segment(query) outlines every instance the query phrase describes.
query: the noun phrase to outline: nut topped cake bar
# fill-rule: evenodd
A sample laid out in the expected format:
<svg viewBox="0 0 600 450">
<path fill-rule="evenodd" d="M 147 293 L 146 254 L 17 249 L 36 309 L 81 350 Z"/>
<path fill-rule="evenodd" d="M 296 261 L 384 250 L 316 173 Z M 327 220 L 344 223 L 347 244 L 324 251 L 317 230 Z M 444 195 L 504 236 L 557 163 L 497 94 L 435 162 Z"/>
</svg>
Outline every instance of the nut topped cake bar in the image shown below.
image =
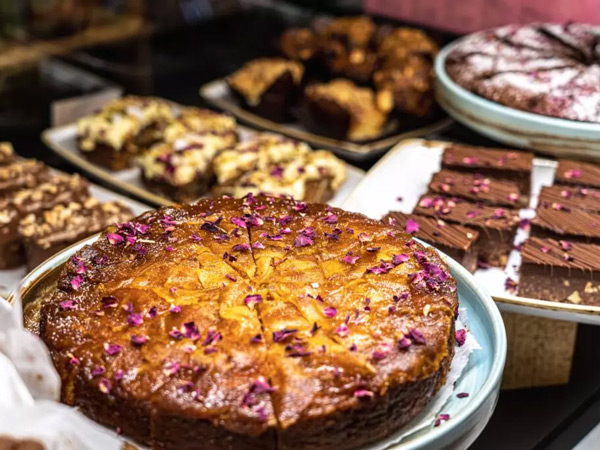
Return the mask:
<svg viewBox="0 0 600 450">
<path fill-rule="evenodd" d="M 522 246 L 522 262 L 518 290 L 519 296 L 534 298 L 540 298 L 555 301 L 600 306 L 600 245 L 582 243 L 563 240 L 546 239 L 531 237 Z"/>
<path fill-rule="evenodd" d="M 560 184 L 586 186 L 600 188 L 600 167 L 596 164 L 577 161 L 565 160 L 559 160 L 555 175 L 555 183 Z"/>
<path fill-rule="evenodd" d="M 256 136 L 252 139 L 238 144 L 235 148 L 221 152 L 214 160 L 213 165 L 218 184 L 213 190 L 216 195 L 226 194 L 236 197 L 242 197 L 249 193 L 265 193 L 278 196 L 291 196 L 297 200 L 325 202 L 330 199 L 346 179 L 346 164 L 327 150 L 313 151 L 304 143 L 273 134 L 264 133 Z"/>
<path fill-rule="evenodd" d="M 131 167 L 135 157 L 144 151 L 151 145 L 161 139 L 164 128 L 174 117 L 174 110 L 168 102 L 160 99 L 128 96 L 109 102 L 99 113 L 80 119 L 77 123 L 77 134 L 81 152 L 89 159 L 96 164 L 117 171 Z"/>
<path fill-rule="evenodd" d="M 450 197 L 425 195 L 421 197 L 413 213 L 442 219 L 445 221 L 471 227 L 479 232 L 478 246 L 480 260 L 493 266 L 504 267 L 508 260 L 508 256 L 513 247 L 514 238 L 519 222 L 518 210 L 471 203 L 464 200 Z"/>
<path fill-rule="evenodd" d="M 16 160 L 10 164 L 4 166 L 0 166 L 0 197 L 4 197 L 11 194 L 16 191 L 29 188 L 32 188 L 41 183 L 48 180 L 51 176 L 49 169 L 41 162 L 34 160 Z"/>
<path fill-rule="evenodd" d="M 66 205 L 59 205 L 39 215 L 31 214 L 22 219 L 19 225 L 19 233 L 25 244 L 25 250 L 27 257 L 28 267 L 32 269 L 56 253 L 72 244 L 117 222 L 124 222 L 131 218 L 133 214 L 128 207 L 118 202 L 110 202 L 102 203 L 92 197 L 80 203 L 71 202 Z"/>
<path fill-rule="evenodd" d="M 298 89 L 304 75 L 304 68 L 300 62 L 278 58 L 261 58 L 249 62 L 227 78 L 229 87 L 246 105 L 249 109 L 264 117 L 277 122 L 285 122 L 289 117 L 289 108 L 297 97 Z"/>
<path fill-rule="evenodd" d="M 322 134 L 336 138 L 360 141 L 376 138 L 382 134 L 387 121 L 388 115 L 393 106 L 393 101 L 390 96 L 377 96 L 370 88 L 357 86 L 353 82 L 343 79 L 336 79 L 327 83 L 316 83 L 307 87 L 305 91 L 305 113 L 303 118 L 307 126 Z"/>
<path fill-rule="evenodd" d="M 458 306 L 456 283 L 435 250 L 427 249 L 406 234 L 379 221 L 323 205 L 249 195 L 243 199 L 222 198 L 148 212 L 130 222 L 107 228 L 95 243 L 80 250 L 64 266 L 56 286 L 41 309 L 40 334 L 62 379 L 62 399 L 99 423 L 122 430 L 125 436 L 151 448 L 176 449 L 346 450 L 364 447 L 391 435 L 423 410 L 444 384 L 455 352 L 455 317 Z"/>
<path fill-rule="evenodd" d="M 413 214 L 407 214 L 392 211 L 382 218 L 383 222 L 395 227 L 429 243 L 456 260 L 468 270 L 473 273 L 477 268 L 478 248 L 477 241 L 479 236 L 479 232 L 473 229 L 460 225 L 449 223 L 441 219 Z"/>
<path fill-rule="evenodd" d="M 519 184 L 521 194 L 529 196 L 531 187 L 531 175 L 533 164 L 533 154 L 527 152 L 477 147 L 455 144 L 451 144 L 444 149 L 442 160 L 442 168 L 478 173 L 489 177 L 508 180 Z"/>
<path fill-rule="evenodd" d="M 209 134 L 219 136 L 222 141 L 221 148 L 226 148 L 234 145 L 237 141 L 237 123 L 234 117 L 214 111 L 208 109 L 192 107 L 185 107 L 180 110 L 176 118 L 165 127 L 163 138 L 165 142 L 172 143 L 183 136 L 191 134 L 196 134 L 200 135 Z"/>
<path fill-rule="evenodd" d="M 522 195 L 520 192 L 520 186 L 516 183 L 511 181 L 487 177 L 478 173 L 464 173 L 444 169 L 434 174 L 429 184 L 429 190 L 435 193 L 445 195 L 452 197 L 461 197 L 472 201 L 485 203 L 485 204 L 515 207 L 526 202 L 530 194 Z"/>
</svg>

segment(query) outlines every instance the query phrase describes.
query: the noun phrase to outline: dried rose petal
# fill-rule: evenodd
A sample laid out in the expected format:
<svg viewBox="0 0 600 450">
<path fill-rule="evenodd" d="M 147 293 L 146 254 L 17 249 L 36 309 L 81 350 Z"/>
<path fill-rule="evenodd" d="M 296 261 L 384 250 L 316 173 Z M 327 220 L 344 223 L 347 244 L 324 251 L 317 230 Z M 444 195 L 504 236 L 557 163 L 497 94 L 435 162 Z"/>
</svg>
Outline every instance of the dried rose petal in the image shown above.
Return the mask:
<svg viewBox="0 0 600 450">
<path fill-rule="evenodd" d="M 335 317 L 337 314 L 337 309 L 333 307 L 326 307 L 324 310 L 324 315 L 329 318 Z"/>
<path fill-rule="evenodd" d="M 465 392 L 461 392 L 456 395 L 457 398 L 465 398 L 469 397 L 469 394 Z"/>
<path fill-rule="evenodd" d="M 255 294 L 253 295 L 249 295 L 245 297 L 244 302 L 248 308 L 253 309 L 255 305 L 263 301 L 263 297 L 259 294 Z"/>
<path fill-rule="evenodd" d="M 105 394 L 109 394 L 112 389 L 112 386 L 110 382 L 107 378 L 101 378 L 98 385 L 100 391 Z"/>
<path fill-rule="evenodd" d="M 404 336 L 398 342 L 398 346 L 400 350 L 405 350 L 409 348 L 412 344 L 412 342 L 408 337 Z"/>
<path fill-rule="evenodd" d="M 335 331 L 339 336 L 344 337 L 348 336 L 349 332 L 349 329 L 346 323 L 342 323 L 337 327 Z"/>
<path fill-rule="evenodd" d="M 406 222 L 405 227 L 406 232 L 410 234 L 411 234 L 415 233 L 419 231 L 420 227 L 417 221 L 414 220 L 409 218 Z"/>
<path fill-rule="evenodd" d="M 455 339 L 458 346 L 461 347 L 465 344 L 466 340 L 466 330 L 464 329 L 460 329 L 455 332 Z"/>
<path fill-rule="evenodd" d="M 572 242 L 564 240 L 560 240 L 559 243 L 562 249 L 566 251 L 569 251 L 573 249 L 573 245 Z"/>
<path fill-rule="evenodd" d="M 356 390 L 355 389 L 354 395 L 355 397 L 360 398 L 371 398 L 375 395 L 374 394 L 373 392 L 366 389 L 361 388 Z"/>
<path fill-rule="evenodd" d="M 416 328 L 412 328 L 409 332 L 410 337 L 412 341 L 412 342 L 418 345 L 425 345 L 426 341 L 425 337 L 421 331 Z"/>
<path fill-rule="evenodd" d="M 104 343 L 104 347 L 105 351 L 108 355 L 113 356 L 119 354 L 122 350 L 122 346 L 118 344 L 116 344 Z"/>
<path fill-rule="evenodd" d="M 134 314 L 129 314 L 127 318 L 127 321 L 130 326 L 138 326 L 142 324 L 143 322 L 143 315 L 139 313 L 132 313 Z"/>
<path fill-rule="evenodd" d="M 162 373 L 166 375 L 164 376 L 171 376 L 177 373 L 180 369 L 180 364 L 176 362 L 172 361 L 168 361 L 163 367 Z"/>
<path fill-rule="evenodd" d="M 79 289 L 83 281 L 83 277 L 81 275 L 77 275 L 73 278 L 72 278 L 70 283 L 73 289 L 77 290 L 78 289 Z"/>
<path fill-rule="evenodd" d="M 400 254 L 396 255 L 393 255 L 392 260 L 392 264 L 397 265 L 399 265 L 408 261 L 409 259 L 408 255 L 404 254 Z"/>
<path fill-rule="evenodd" d="M 249 251 L 251 250 L 250 245 L 243 243 L 242 244 L 238 244 L 234 245 L 233 249 L 234 251 L 243 252 Z"/>
<path fill-rule="evenodd" d="M 577 169 L 572 169 L 564 172 L 564 176 L 569 179 L 576 178 L 580 178 L 582 175 L 582 171 Z"/>
<path fill-rule="evenodd" d="M 258 334 L 250 338 L 250 343 L 254 343 L 252 344 L 258 343 L 262 343 L 263 341 L 262 335 L 260 334 Z"/>
<path fill-rule="evenodd" d="M 64 311 L 73 309 L 76 303 L 76 301 L 72 300 L 67 300 L 59 303 L 60 309 Z"/>
<path fill-rule="evenodd" d="M 242 218 L 238 217 L 233 217 L 230 219 L 233 224 L 241 228 L 247 228 L 247 224 L 246 223 Z"/>
<path fill-rule="evenodd" d="M 139 335 L 132 335 L 130 340 L 131 344 L 136 346 L 140 346 L 144 344 L 148 341 L 149 338 L 147 336 Z"/>
<path fill-rule="evenodd" d="M 273 332 L 273 341 L 276 342 L 281 342 L 285 340 L 290 336 L 294 334 L 299 330 L 295 329 L 292 329 L 284 328 L 281 330 Z"/>
<path fill-rule="evenodd" d="M 118 234 L 114 233 L 108 233 L 107 235 L 107 239 L 110 244 L 115 246 L 121 244 L 125 242 L 124 238 Z"/>
<path fill-rule="evenodd" d="M 323 218 L 323 221 L 329 224 L 336 224 L 338 221 L 338 216 L 332 213 L 329 213 L 328 215 Z"/>
<path fill-rule="evenodd" d="M 359 258 L 357 255 L 353 256 L 349 253 L 351 253 L 350 251 L 348 254 L 341 259 L 341 261 L 346 263 L 349 264 L 354 265 Z"/>
</svg>

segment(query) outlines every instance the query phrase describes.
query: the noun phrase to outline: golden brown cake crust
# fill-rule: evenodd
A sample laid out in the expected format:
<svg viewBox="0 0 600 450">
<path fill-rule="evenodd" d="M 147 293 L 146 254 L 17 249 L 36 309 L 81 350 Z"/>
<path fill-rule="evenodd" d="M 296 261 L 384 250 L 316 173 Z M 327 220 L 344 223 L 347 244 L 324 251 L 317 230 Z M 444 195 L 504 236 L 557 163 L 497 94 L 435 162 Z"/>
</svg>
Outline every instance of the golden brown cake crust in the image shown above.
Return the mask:
<svg viewBox="0 0 600 450">
<path fill-rule="evenodd" d="M 238 200 L 223 198 L 149 212 L 128 223 L 108 228 L 93 245 L 85 247 L 66 263 L 52 298 L 42 309 L 40 331 L 63 381 L 63 399 L 105 425 L 121 428 L 126 435 L 159 449 L 241 449 L 356 448 L 391 434 L 420 411 L 443 384 L 454 352 L 454 318 L 458 303 L 455 283 L 437 254 L 381 222 L 318 204 L 308 204 L 291 200 L 249 196 Z"/>
</svg>

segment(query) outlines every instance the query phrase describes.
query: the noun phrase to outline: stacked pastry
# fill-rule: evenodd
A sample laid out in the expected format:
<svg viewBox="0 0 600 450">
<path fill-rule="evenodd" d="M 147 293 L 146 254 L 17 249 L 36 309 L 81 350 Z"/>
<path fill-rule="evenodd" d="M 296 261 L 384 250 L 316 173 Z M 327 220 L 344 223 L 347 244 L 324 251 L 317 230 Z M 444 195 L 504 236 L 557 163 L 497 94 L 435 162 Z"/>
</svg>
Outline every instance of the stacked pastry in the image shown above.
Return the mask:
<svg viewBox="0 0 600 450">
<path fill-rule="evenodd" d="M 249 109 L 267 118 L 280 122 L 287 122 L 294 107 L 300 106 L 299 118 L 312 131 L 336 138 L 362 142 L 383 135 L 391 112 L 419 117 L 429 116 L 433 105 L 433 60 L 438 50 L 437 45 L 421 30 L 406 28 L 389 29 L 376 26 L 368 17 L 343 17 L 333 21 L 321 29 L 295 28 L 287 30 L 281 37 L 280 48 L 285 58 L 263 58 L 251 61 L 228 78 L 229 88 Z M 307 78 L 328 79 L 327 83 L 312 82 L 304 89 Z M 364 122 L 369 122 L 363 127 L 359 125 Z"/>
<path fill-rule="evenodd" d="M 26 263 L 30 270 L 55 253 L 87 236 L 99 231 L 111 224 L 128 220 L 132 215 L 131 211 L 125 206 L 117 202 L 101 203 L 90 196 L 88 182 L 77 175 L 70 175 L 54 172 L 39 161 L 19 159 L 15 155 L 11 145 L 7 143 L 0 143 L 0 269 L 11 269 Z"/>
</svg>

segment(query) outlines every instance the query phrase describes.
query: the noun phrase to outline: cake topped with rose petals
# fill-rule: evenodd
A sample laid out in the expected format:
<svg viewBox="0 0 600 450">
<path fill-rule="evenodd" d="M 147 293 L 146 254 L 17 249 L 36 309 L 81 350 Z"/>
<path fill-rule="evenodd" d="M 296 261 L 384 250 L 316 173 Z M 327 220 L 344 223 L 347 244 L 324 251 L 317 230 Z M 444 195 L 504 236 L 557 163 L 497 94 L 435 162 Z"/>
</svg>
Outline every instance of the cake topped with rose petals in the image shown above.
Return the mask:
<svg viewBox="0 0 600 450">
<path fill-rule="evenodd" d="M 454 320 L 458 305 L 455 281 L 435 251 L 423 247 L 407 234 L 384 223 L 323 205 L 248 195 L 242 199 L 223 198 L 149 212 L 132 221 L 109 227 L 94 244 L 84 247 L 65 264 L 53 295 L 42 308 L 40 333 L 61 376 L 63 400 L 104 425 L 121 428 L 125 435 L 154 448 L 191 448 L 230 449 L 355 448 L 386 437 L 419 413 L 443 384 L 455 349 Z"/>
</svg>

